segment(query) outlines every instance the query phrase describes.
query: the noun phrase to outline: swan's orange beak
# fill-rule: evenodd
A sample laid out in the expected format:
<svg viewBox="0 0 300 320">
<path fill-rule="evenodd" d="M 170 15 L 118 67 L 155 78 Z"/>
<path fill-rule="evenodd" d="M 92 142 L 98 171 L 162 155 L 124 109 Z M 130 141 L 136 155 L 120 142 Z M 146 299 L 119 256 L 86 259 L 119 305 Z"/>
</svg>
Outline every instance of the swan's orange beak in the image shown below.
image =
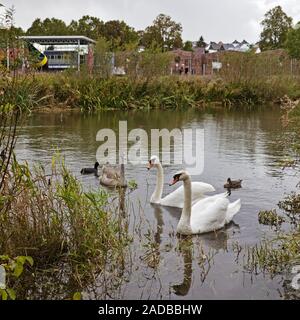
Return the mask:
<svg viewBox="0 0 300 320">
<path fill-rule="evenodd" d="M 148 171 L 149 170 L 154 166 L 151 161 L 152 160 L 149 160 L 147 166 Z"/>
<path fill-rule="evenodd" d="M 173 178 L 173 180 L 170 184 L 169 182 L 169 186 L 171 186 L 175 184 L 180 180 L 176 177 L 177 178 Z"/>
</svg>

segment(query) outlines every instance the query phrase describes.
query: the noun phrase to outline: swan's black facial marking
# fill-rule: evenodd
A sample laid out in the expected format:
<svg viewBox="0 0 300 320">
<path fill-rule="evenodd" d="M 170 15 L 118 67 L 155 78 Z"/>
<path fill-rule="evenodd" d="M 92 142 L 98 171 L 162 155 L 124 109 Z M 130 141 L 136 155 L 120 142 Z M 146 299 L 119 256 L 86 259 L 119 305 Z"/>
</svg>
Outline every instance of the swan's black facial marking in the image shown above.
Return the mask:
<svg viewBox="0 0 300 320">
<path fill-rule="evenodd" d="M 150 170 L 153 166 L 151 158 L 150 160 L 148 160 L 147 170 Z"/>
<path fill-rule="evenodd" d="M 178 182 L 181 176 L 181 173 L 177 174 L 176 173 L 173 177 L 173 181 L 169 184 L 171 186 Z"/>
<path fill-rule="evenodd" d="M 175 174 L 173 177 L 174 181 L 177 181 L 175 182 L 179 181 L 181 174 L 180 172 L 179 174 Z"/>
</svg>

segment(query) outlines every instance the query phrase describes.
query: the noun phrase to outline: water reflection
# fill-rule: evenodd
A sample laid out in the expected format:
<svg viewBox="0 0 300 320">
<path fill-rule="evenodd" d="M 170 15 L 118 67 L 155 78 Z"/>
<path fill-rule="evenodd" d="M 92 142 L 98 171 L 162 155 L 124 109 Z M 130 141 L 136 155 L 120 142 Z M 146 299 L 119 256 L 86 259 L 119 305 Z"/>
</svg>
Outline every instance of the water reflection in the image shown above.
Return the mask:
<svg viewBox="0 0 300 320">
<path fill-rule="evenodd" d="M 149 111 L 109 112 L 94 115 L 70 114 L 33 114 L 19 130 L 19 139 L 16 149 L 18 160 L 41 161 L 47 171 L 51 166 L 51 158 L 57 146 L 62 152 L 67 165 L 87 189 L 99 189 L 99 180 L 92 177 L 79 175 L 81 168 L 94 163 L 97 149 L 100 143 L 96 141 L 96 133 L 102 128 L 111 128 L 118 134 L 120 120 L 127 120 L 128 129 L 143 128 L 149 133 L 151 129 L 204 128 L 205 134 L 205 155 L 204 170 L 201 175 L 193 176 L 193 181 L 203 181 L 214 185 L 217 193 L 224 192 L 223 183 L 229 177 L 243 180 L 243 188 L 232 191 L 230 198 L 231 202 L 241 197 L 242 207 L 232 223 L 218 232 L 196 236 L 192 240 L 177 238 L 175 232 L 181 213 L 180 209 L 149 205 L 149 198 L 153 191 L 156 181 L 156 174 L 148 174 L 144 165 L 133 166 L 129 164 L 126 168 L 126 178 L 137 182 L 138 188 L 127 197 L 128 193 L 112 192 L 112 196 L 116 201 L 122 222 L 128 217 L 133 236 L 133 241 L 130 246 L 132 256 L 120 270 L 120 274 L 127 274 L 126 283 L 121 285 L 122 297 L 135 299 L 140 297 L 167 298 L 185 297 L 189 299 L 203 297 L 208 299 L 215 298 L 215 293 L 208 284 L 212 283 L 221 297 L 226 299 L 234 297 L 247 298 L 254 295 L 257 299 L 264 298 L 279 297 L 275 288 L 266 293 L 264 280 L 259 278 L 255 284 L 246 280 L 242 268 L 236 265 L 231 249 L 231 243 L 237 240 L 241 246 L 256 244 L 269 230 L 258 224 L 257 215 L 259 210 L 272 208 L 282 198 L 284 193 L 293 190 L 298 181 L 288 170 L 283 174 L 276 164 L 286 153 L 285 146 L 280 143 L 280 137 L 282 133 L 279 110 L 264 108 L 255 110 L 226 111 L 222 110 L 205 112 L 194 109 L 170 111 L 153 110 Z M 153 227 L 151 235 L 153 266 L 142 262 L 141 258 L 145 253 L 144 242 L 149 226 Z M 181 165 L 165 166 L 165 181 L 169 181 L 175 171 L 182 169 Z M 164 195 L 174 191 L 166 184 L 164 184 Z M 141 212 L 144 220 L 138 225 Z"/>
<path fill-rule="evenodd" d="M 179 252 L 183 257 L 183 262 L 184 266 L 183 271 L 183 279 L 182 283 L 176 285 L 172 285 L 172 288 L 175 294 L 179 296 L 183 296 L 187 295 L 190 289 L 192 280 L 193 264 L 193 253 L 192 249 L 193 245 L 192 237 L 185 238 L 181 236 L 178 240 L 178 247 Z"/>
<path fill-rule="evenodd" d="M 163 233 L 163 227 L 164 223 L 163 218 L 163 211 L 161 206 L 156 204 L 151 204 L 151 206 L 154 210 L 154 214 L 157 224 L 155 235 L 154 234 L 155 242 L 159 245 L 160 245 L 162 241 L 161 237 Z"/>
</svg>

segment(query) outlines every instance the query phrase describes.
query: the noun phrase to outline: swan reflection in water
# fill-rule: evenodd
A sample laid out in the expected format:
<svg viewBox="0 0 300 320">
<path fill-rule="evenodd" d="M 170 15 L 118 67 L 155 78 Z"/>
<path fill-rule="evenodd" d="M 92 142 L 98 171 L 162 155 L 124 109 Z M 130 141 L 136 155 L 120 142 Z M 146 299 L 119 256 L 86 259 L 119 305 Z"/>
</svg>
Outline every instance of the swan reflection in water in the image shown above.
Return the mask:
<svg viewBox="0 0 300 320">
<path fill-rule="evenodd" d="M 186 296 L 191 288 L 193 271 L 193 264 L 195 248 L 199 249 L 199 257 L 197 261 L 201 269 L 201 282 L 204 282 L 209 271 L 211 261 L 220 250 L 227 251 L 227 242 L 231 233 L 239 230 L 239 225 L 233 222 L 232 222 L 223 228 L 217 231 L 195 236 L 186 236 L 178 235 L 177 238 L 178 242 L 177 251 L 183 258 L 183 273 L 182 282 L 178 284 L 171 284 L 171 292 L 178 296 Z M 155 205 L 151 205 L 154 210 L 154 214 L 157 224 L 155 235 L 155 242 L 160 245 L 162 241 L 163 228 L 164 224 L 163 215 L 166 215 L 166 211 L 174 218 L 178 221 L 180 217 L 181 210 L 177 208 L 167 207 L 163 207 L 159 205 Z M 205 248 L 205 252 L 204 254 L 203 248 Z"/>
</svg>

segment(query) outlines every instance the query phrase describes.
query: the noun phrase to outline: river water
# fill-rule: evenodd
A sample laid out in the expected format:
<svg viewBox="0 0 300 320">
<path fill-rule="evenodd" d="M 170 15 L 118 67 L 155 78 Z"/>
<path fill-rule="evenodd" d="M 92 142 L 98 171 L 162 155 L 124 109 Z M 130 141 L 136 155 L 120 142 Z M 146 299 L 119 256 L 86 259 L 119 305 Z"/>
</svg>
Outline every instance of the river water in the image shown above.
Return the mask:
<svg viewBox="0 0 300 320">
<path fill-rule="evenodd" d="M 198 128 L 204 129 L 204 171 L 199 175 L 193 176 L 194 181 L 204 181 L 213 185 L 218 193 L 224 191 L 223 185 L 228 177 L 235 179 L 243 179 L 243 188 L 232 191 L 229 198 L 230 202 L 240 198 L 242 202 L 241 210 L 235 217 L 233 223 L 218 232 L 195 236 L 188 241 L 176 236 L 175 230 L 180 217 L 180 209 L 169 208 L 150 205 L 149 200 L 155 185 L 156 171 L 146 171 L 146 156 L 144 164 L 126 166 L 126 178 L 137 182 L 138 188 L 128 196 L 132 207 L 128 209 L 129 215 L 142 215 L 144 223 L 141 234 L 135 236 L 131 248 L 131 258 L 127 266 L 128 271 L 122 282 L 109 297 L 123 299 L 157 298 L 162 299 L 280 299 L 283 292 L 282 277 L 278 276 L 272 279 L 267 275 L 249 273 L 244 266 L 243 257 L 237 258 L 235 243 L 242 247 L 254 245 L 267 236 L 272 236 L 272 229 L 258 223 L 258 211 L 264 209 L 273 209 L 285 194 L 295 189 L 298 179 L 293 170 L 288 169 L 283 172 L 277 163 L 285 157 L 285 149 L 280 141 L 283 131 L 280 121 L 280 112 L 278 107 L 259 107 L 254 110 L 205 110 L 163 111 L 159 110 L 143 111 L 110 111 L 91 115 L 75 113 L 39 113 L 30 115 L 20 130 L 16 151 L 19 160 L 27 160 L 31 164 L 39 160 L 49 170 L 53 153 L 58 147 L 65 157 L 67 166 L 87 188 L 95 189 L 100 188 L 98 179 L 93 176 L 80 176 L 80 168 L 92 165 L 96 160 L 96 151 L 100 144 L 96 139 L 97 131 L 102 128 L 109 128 L 118 133 L 119 120 L 127 120 L 128 130 L 140 128 L 149 133 L 151 129 Z M 158 250 L 154 265 L 143 258 L 150 229 Z M 165 174 L 164 195 L 175 189 L 167 184 L 174 173 L 183 167 L 180 165 L 164 165 Z M 89 288 L 83 289 L 83 296 L 92 299 L 101 297 L 101 288 Z"/>
</svg>

